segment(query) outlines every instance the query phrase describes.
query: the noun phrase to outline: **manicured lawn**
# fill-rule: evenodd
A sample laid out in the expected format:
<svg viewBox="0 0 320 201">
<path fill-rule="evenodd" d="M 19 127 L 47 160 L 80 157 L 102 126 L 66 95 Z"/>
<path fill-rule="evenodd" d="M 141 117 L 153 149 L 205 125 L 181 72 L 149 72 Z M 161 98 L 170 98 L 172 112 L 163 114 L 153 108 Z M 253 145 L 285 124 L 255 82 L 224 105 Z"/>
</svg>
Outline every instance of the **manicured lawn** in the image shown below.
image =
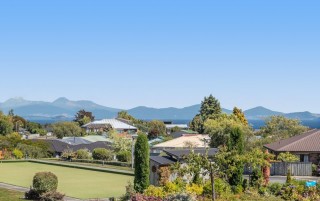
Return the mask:
<svg viewBox="0 0 320 201">
<path fill-rule="evenodd" d="M 83 199 L 90 198 L 96 198 L 119 197 L 125 193 L 125 187 L 129 181 L 133 181 L 133 177 L 124 175 L 100 172 L 88 170 L 83 170 L 74 168 L 62 167 L 58 166 L 41 164 L 26 162 L 21 162 L 19 163 L 0 163 L 0 182 L 17 185 L 17 186 L 28 187 L 32 184 L 32 179 L 35 173 L 44 171 L 48 171 L 53 173 L 57 175 L 59 182 L 58 187 L 58 191 L 64 193 L 69 196 Z"/>
<path fill-rule="evenodd" d="M 19 199 L 24 197 L 24 193 L 13 191 L 5 189 L 1 189 L 0 187 L 0 200 L 3 201 L 20 201 L 23 199 Z"/>
</svg>

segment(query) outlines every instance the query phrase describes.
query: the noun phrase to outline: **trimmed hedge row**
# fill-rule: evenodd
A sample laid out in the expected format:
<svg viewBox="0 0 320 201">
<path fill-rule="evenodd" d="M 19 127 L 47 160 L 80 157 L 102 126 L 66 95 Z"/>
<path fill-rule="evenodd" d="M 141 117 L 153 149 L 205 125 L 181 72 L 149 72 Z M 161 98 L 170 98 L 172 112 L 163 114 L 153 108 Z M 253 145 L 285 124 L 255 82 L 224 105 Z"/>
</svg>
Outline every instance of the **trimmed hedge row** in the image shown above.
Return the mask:
<svg viewBox="0 0 320 201">
<path fill-rule="evenodd" d="M 16 163 L 27 162 L 43 164 L 49 165 L 53 165 L 62 167 L 75 168 L 79 169 L 88 170 L 94 171 L 111 173 L 124 175 L 133 176 L 134 176 L 134 173 L 130 171 L 122 170 L 109 169 L 105 168 L 91 167 L 82 165 L 74 164 L 70 164 L 55 162 L 48 161 L 44 161 L 38 160 L 29 159 L 27 160 L 0 160 L 0 163 Z"/>
<path fill-rule="evenodd" d="M 122 162 L 116 161 L 106 161 L 98 160 L 82 159 L 73 159 L 70 161 L 69 162 L 89 163 L 94 164 L 109 165 L 125 167 L 131 167 L 131 163 Z M 65 161 L 67 160 L 60 159 L 60 161 Z"/>
</svg>

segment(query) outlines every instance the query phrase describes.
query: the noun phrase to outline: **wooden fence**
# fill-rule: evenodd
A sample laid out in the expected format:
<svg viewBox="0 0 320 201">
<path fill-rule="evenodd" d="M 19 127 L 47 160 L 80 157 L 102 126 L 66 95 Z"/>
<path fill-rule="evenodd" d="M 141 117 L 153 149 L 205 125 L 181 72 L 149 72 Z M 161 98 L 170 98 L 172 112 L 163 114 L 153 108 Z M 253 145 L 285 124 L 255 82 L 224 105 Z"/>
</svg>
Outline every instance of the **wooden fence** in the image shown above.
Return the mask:
<svg viewBox="0 0 320 201">
<path fill-rule="evenodd" d="M 272 162 L 271 164 L 270 171 L 270 175 L 273 176 L 286 176 L 287 174 L 289 168 L 293 176 L 312 176 L 312 163 L 296 162 L 292 162 L 288 163 L 284 162 Z M 245 169 L 244 174 L 251 174 L 252 170 L 253 169 L 247 166 Z"/>
</svg>

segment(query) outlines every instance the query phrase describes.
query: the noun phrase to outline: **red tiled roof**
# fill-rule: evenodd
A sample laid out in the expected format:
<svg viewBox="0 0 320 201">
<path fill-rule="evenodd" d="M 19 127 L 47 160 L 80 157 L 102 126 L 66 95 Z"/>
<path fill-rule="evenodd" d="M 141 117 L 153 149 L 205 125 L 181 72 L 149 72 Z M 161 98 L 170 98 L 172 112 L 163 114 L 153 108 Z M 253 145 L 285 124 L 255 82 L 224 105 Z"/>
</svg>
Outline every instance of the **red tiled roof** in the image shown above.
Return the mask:
<svg viewBox="0 0 320 201">
<path fill-rule="evenodd" d="M 264 145 L 264 147 L 270 150 L 280 152 L 320 152 L 320 131 L 319 129 L 315 129 L 306 132 L 300 135 L 295 136 L 290 138 L 278 141 L 270 144 Z"/>
</svg>

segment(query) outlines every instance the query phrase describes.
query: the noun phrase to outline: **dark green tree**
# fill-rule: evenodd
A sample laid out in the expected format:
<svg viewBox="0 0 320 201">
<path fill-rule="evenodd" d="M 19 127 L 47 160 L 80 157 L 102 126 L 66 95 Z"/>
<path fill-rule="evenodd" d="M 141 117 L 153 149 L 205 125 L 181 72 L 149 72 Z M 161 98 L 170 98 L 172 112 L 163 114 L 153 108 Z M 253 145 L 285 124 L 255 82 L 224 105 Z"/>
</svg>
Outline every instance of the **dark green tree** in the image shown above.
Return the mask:
<svg viewBox="0 0 320 201">
<path fill-rule="evenodd" d="M 149 122 L 148 123 L 148 135 L 149 139 L 152 139 L 166 134 L 166 129 L 165 124 L 161 121 L 157 120 L 153 120 Z"/>
<path fill-rule="evenodd" d="M 118 113 L 117 118 L 120 118 L 131 121 L 135 120 L 136 119 L 127 112 L 128 111 L 121 111 L 119 112 Z"/>
<path fill-rule="evenodd" d="M 141 133 L 138 137 L 135 145 L 134 156 L 134 166 L 135 170 L 134 185 L 134 189 L 138 192 L 142 193 L 149 185 L 149 172 L 150 174 L 149 165 L 149 148 L 148 139 L 146 135 Z"/>
<path fill-rule="evenodd" d="M 13 132 L 13 127 L 12 118 L 9 116 L 4 115 L 1 111 L 0 113 L 0 135 L 5 135 L 9 134 Z"/>
<path fill-rule="evenodd" d="M 216 98 L 211 95 L 209 97 L 205 97 L 201 104 L 200 111 L 200 115 L 205 119 L 207 119 L 213 116 L 214 115 L 218 115 L 222 113 L 222 109 L 221 108 L 220 103 Z"/>
<path fill-rule="evenodd" d="M 70 137 L 81 136 L 82 134 L 82 130 L 77 123 L 73 122 L 61 122 L 53 124 L 53 132 L 56 136 L 58 138 L 62 139 L 64 137 Z"/>
<path fill-rule="evenodd" d="M 201 115 L 199 114 L 197 115 L 196 115 L 190 123 L 190 129 L 192 129 L 192 130 L 197 132 L 201 134 L 204 132 L 204 122 Z"/>
<path fill-rule="evenodd" d="M 74 122 L 76 122 L 81 126 L 82 126 L 90 122 L 94 121 L 95 117 L 92 114 L 92 112 L 90 112 L 83 110 L 79 110 L 75 116 Z"/>
<path fill-rule="evenodd" d="M 201 134 L 204 132 L 204 123 L 207 119 L 211 118 L 215 118 L 223 113 L 219 101 L 211 95 L 209 97 L 205 97 L 203 101 L 201 103 L 200 109 L 200 113 L 196 115 L 190 123 L 190 128 L 195 131 L 196 131 Z"/>
<path fill-rule="evenodd" d="M 244 152 L 244 135 L 242 129 L 238 127 L 234 127 L 236 128 L 232 128 L 231 133 L 230 131 L 229 145 L 228 149 L 230 150 L 235 149 L 239 154 L 243 154 Z"/>
</svg>

